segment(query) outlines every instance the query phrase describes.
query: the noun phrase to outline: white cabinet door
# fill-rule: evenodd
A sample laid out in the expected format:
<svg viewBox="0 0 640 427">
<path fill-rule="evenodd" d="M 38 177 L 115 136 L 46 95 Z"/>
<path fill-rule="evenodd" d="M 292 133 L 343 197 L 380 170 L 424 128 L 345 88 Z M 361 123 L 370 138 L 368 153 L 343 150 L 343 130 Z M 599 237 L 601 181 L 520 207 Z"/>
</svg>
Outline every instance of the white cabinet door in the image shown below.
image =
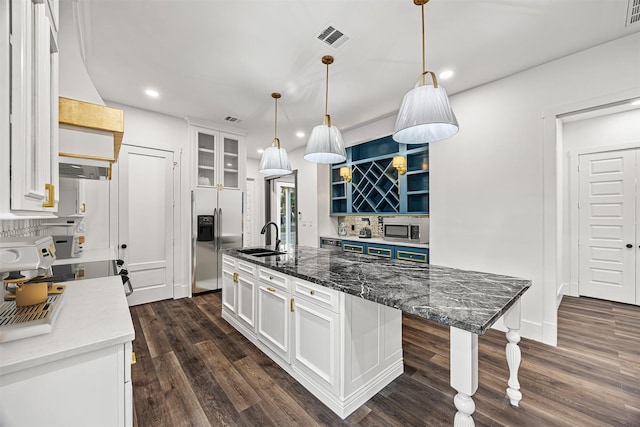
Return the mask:
<svg viewBox="0 0 640 427">
<path fill-rule="evenodd" d="M 243 168 L 246 160 L 246 153 L 242 131 L 193 119 L 188 119 L 189 127 L 195 153 L 194 162 L 196 171 L 195 184 L 200 187 L 211 187 L 231 189 L 241 189 L 244 183 L 245 172 Z"/>
<path fill-rule="evenodd" d="M 290 364 L 290 330 L 291 306 L 293 303 L 289 293 L 261 283 L 258 289 L 258 339 L 285 361 Z"/>
<path fill-rule="evenodd" d="M 238 320 L 247 328 L 252 331 L 255 331 L 255 299 L 257 282 L 254 276 L 254 271 L 252 267 L 241 262 L 238 262 L 238 268 L 239 272 L 238 281 L 236 288 L 237 303 L 236 307 Z"/>
<path fill-rule="evenodd" d="M 235 270 L 235 263 L 230 257 L 223 256 L 222 271 L 222 304 L 223 308 L 234 314 L 236 313 L 236 288 L 238 280 L 237 272 Z"/>
<path fill-rule="evenodd" d="M 70 216 L 84 216 L 87 210 L 85 185 L 85 179 L 63 178 L 59 178 L 59 196 L 58 215 L 59 217 Z"/>
<path fill-rule="evenodd" d="M 302 371 L 305 375 L 311 378 L 313 383 L 322 386 L 331 392 L 337 394 L 339 385 L 338 377 L 340 352 L 339 341 L 340 337 L 339 330 L 339 314 L 324 308 L 300 298 L 296 298 L 294 305 L 294 347 L 292 363 L 295 369 Z"/>
<path fill-rule="evenodd" d="M 57 97 L 57 76 L 58 62 L 57 35 L 47 15 L 47 5 L 43 2 L 11 0 L 11 101 L 12 105 L 11 126 L 11 170 L 10 210 L 17 211 L 55 212 L 56 206 L 56 188 L 58 184 Z"/>
<path fill-rule="evenodd" d="M 2 376 L 0 388 L 0 423 L 4 426 L 67 426 L 130 427 L 131 423 L 127 423 L 127 411 L 131 411 L 131 401 L 126 381 L 126 369 L 130 369 L 131 357 L 131 343 L 107 347 Z M 37 409 L 33 408 L 36 401 Z"/>
<path fill-rule="evenodd" d="M 222 173 L 220 181 L 225 188 L 229 188 L 236 189 L 240 188 L 240 176 L 239 169 L 241 165 L 240 158 L 240 138 L 236 135 L 220 133 L 221 149 L 221 169 Z"/>
</svg>

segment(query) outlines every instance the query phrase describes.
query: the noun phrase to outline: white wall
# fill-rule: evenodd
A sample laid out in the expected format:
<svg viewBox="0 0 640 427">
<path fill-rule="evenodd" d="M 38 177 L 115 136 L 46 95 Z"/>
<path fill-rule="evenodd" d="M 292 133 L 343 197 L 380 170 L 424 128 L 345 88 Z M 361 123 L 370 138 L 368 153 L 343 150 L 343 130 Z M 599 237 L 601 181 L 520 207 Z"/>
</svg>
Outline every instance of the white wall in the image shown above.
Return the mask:
<svg viewBox="0 0 640 427">
<path fill-rule="evenodd" d="M 304 160 L 305 147 L 302 147 L 288 152 L 290 162 L 293 169 L 298 171 L 298 185 L 297 189 L 298 205 L 298 244 L 306 246 L 318 247 L 319 243 L 318 224 L 318 200 L 320 196 L 318 194 L 318 172 L 323 166 Z"/>
<path fill-rule="evenodd" d="M 259 234 L 262 226 L 265 222 L 264 181 L 264 175 L 259 173 L 259 160 L 248 158 L 246 162 L 246 170 L 247 178 L 254 178 L 254 199 L 253 201 L 255 214 L 253 220 L 253 226 L 251 232 L 252 237 L 249 246 L 257 246 L 264 245 L 265 238 Z"/>
<path fill-rule="evenodd" d="M 578 120 L 564 122 L 562 127 L 563 157 L 566 172 L 563 177 L 563 224 L 563 260 L 560 286 L 566 286 L 560 292 L 575 296 L 579 295 L 578 288 L 578 212 L 577 208 L 578 188 L 578 180 L 577 161 L 580 154 L 614 149 L 640 147 L 640 105 L 637 109 Z"/>
<path fill-rule="evenodd" d="M 555 234 L 548 236 L 556 216 L 555 165 L 555 138 L 549 147 L 545 145 L 544 114 L 560 106 L 579 103 L 605 96 L 635 90 L 640 87 L 640 32 L 531 69 L 504 79 L 452 96 L 451 103 L 461 127 L 460 133 L 449 139 L 430 144 L 431 263 L 504 274 L 533 279 L 533 286 L 522 298 L 522 336 L 552 344 L 556 342 L 557 313 L 555 307 L 557 283 L 555 278 L 557 266 Z M 393 120 L 387 116 L 378 122 L 344 132 L 345 140 L 354 143 L 392 133 Z M 325 215 L 324 207 L 319 207 L 319 215 Z M 328 182 L 319 181 L 319 185 L 328 186 Z"/>
<path fill-rule="evenodd" d="M 328 221 L 328 197 L 327 186 L 319 186 L 318 182 L 323 180 L 320 175 L 326 174 L 325 182 L 328 182 L 328 166 L 315 164 L 307 161 L 303 158 L 305 147 L 287 152 L 293 170 L 298 170 L 298 185 L 297 189 L 298 205 L 298 244 L 306 246 L 319 247 L 319 217 L 325 226 Z M 258 172 L 259 160 L 247 159 L 247 177 L 256 177 L 256 186 L 260 192 L 261 216 L 258 222 L 263 225 L 265 221 L 264 204 L 264 176 Z M 265 238 L 261 238 L 256 244 L 263 245 Z"/>
</svg>

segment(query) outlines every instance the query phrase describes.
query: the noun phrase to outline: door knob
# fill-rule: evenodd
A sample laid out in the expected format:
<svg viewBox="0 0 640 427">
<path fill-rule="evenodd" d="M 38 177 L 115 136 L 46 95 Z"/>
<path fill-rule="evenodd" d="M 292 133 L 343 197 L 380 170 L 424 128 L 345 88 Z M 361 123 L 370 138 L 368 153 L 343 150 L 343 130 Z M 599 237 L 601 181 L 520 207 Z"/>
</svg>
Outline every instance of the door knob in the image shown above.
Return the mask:
<svg viewBox="0 0 640 427">
<path fill-rule="evenodd" d="M 630 244 L 626 244 L 627 249 L 628 248 L 632 248 L 633 246 L 633 245 L 629 243 Z"/>
</svg>

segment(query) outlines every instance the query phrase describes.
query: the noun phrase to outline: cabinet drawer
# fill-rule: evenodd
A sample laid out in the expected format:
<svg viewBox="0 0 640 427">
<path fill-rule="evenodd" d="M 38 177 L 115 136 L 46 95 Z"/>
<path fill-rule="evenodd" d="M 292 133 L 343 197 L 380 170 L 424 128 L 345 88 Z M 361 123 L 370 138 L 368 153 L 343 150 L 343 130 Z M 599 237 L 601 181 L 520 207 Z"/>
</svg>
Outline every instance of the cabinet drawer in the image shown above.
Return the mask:
<svg viewBox="0 0 640 427">
<path fill-rule="evenodd" d="M 400 260 L 404 260 L 424 263 L 428 263 L 428 252 L 421 252 L 404 249 L 398 249 L 396 252 L 396 258 Z"/>
<path fill-rule="evenodd" d="M 368 245 L 367 248 L 367 254 L 369 255 L 382 257 L 389 258 L 393 258 L 393 248 L 385 247 L 379 247 Z"/>
<path fill-rule="evenodd" d="M 246 273 L 251 276 L 254 276 L 255 272 L 255 265 L 250 263 L 247 263 L 242 261 L 238 261 L 238 271 Z"/>
<path fill-rule="evenodd" d="M 235 259 L 231 257 L 224 255 L 223 254 L 222 260 L 223 268 L 225 267 L 233 269 L 234 267 L 235 269 Z"/>
<path fill-rule="evenodd" d="M 295 279 L 293 284 L 294 288 L 294 295 L 304 298 L 332 311 L 338 312 L 339 299 L 339 295 L 338 291 L 306 281 L 298 279 Z"/>
<path fill-rule="evenodd" d="M 343 242 L 343 252 L 350 252 L 363 254 L 365 246 L 361 244 L 347 243 Z"/>
<path fill-rule="evenodd" d="M 265 285 L 274 287 L 289 292 L 289 281 L 287 280 L 287 276 L 281 273 L 275 272 L 271 270 L 260 268 L 259 271 L 259 278 Z"/>
</svg>

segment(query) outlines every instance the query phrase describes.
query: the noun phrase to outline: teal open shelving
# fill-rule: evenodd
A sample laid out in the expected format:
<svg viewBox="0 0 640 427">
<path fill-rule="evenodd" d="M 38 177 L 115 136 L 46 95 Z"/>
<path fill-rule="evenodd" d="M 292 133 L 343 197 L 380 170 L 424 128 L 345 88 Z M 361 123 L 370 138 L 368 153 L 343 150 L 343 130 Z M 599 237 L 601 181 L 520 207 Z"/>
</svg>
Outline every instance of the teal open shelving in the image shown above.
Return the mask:
<svg viewBox="0 0 640 427">
<path fill-rule="evenodd" d="M 331 215 L 364 214 L 429 214 L 429 160 L 428 145 L 417 145 L 397 144 L 391 136 L 382 138 L 347 148 L 347 161 L 331 166 L 330 182 L 331 190 Z M 402 154 L 407 160 L 407 170 L 405 174 L 399 175 L 397 170 L 392 167 L 392 158 Z M 351 169 L 352 182 L 346 182 L 340 175 L 339 169 L 345 165 Z"/>
</svg>

